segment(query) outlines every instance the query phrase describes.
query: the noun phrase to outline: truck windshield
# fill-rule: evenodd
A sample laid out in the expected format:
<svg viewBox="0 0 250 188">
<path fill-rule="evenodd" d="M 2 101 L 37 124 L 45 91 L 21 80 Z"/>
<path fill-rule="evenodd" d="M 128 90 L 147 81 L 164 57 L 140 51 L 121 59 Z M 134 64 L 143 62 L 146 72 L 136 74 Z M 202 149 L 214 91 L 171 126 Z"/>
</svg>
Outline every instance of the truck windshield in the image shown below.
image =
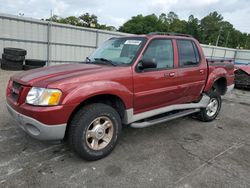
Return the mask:
<svg viewBox="0 0 250 188">
<path fill-rule="evenodd" d="M 90 63 L 98 63 L 116 65 L 116 66 L 123 65 L 129 65 L 131 64 L 143 45 L 145 38 L 139 37 L 141 38 L 129 37 L 131 38 L 128 37 L 124 38 L 113 38 L 107 41 L 93 52 L 86 60 Z"/>
</svg>

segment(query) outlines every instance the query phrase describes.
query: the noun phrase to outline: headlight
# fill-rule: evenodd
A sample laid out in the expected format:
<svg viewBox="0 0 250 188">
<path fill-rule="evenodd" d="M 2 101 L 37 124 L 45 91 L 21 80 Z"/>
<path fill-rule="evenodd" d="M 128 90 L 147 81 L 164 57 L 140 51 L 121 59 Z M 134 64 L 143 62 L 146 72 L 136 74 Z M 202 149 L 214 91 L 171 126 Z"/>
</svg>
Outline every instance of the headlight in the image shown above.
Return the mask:
<svg viewBox="0 0 250 188">
<path fill-rule="evenodd" d="M 26 103 L 29 104 L 35 105 L 46 106 L 56 105 L 59 103 L 61 95 L 62 94 L 60 90 L 56 89 L 50 89 L 42 88 L 32 87 L 28 94 L 26 98 Z"/>
</svg>

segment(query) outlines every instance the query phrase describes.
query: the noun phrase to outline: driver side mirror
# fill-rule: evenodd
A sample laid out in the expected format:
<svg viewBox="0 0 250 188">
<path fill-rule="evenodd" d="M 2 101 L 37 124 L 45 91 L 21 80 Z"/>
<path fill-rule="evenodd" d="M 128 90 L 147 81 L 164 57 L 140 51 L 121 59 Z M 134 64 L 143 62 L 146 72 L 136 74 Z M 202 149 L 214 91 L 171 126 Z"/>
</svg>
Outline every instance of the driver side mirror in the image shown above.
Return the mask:
<svg viewBox="0 0 250 188">
<path fill-rule="evenodd" d="M 146 58 L 141 60 L 140 59 L 139 67 L 137 67 L 141 70 L 152 68 L 156 68 L 157 67 L 157 63 L 155 59 L 156 58 Z"/>
</svg>

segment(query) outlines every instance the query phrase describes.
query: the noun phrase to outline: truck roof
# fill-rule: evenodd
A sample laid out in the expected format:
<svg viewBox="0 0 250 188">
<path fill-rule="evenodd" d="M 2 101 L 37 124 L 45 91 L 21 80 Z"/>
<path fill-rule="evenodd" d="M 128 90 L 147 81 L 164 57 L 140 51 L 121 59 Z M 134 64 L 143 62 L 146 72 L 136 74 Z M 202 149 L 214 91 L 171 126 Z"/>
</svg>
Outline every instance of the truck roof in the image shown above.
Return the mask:
<svg viewBox="0 0 250 188">
<path fill-rule="evenodd" d="M 195 38 L 191 35 L 179 33 L 175 33 L 163 32 L 152 32 L 147 34 L 141 35 L 135 35 L 123 36 L 120 38 L 127 37 L 144 37 L 150 39 L 150 38 L 159 37 L 165 37 L 163 36 L 174 38 L 186 38 L 193 39 Z M 116 38 L 118 37 L 113 37 Z"/>
<path fill-rule="evenodd" d="M 188 37 L 192 37 L 193 39 L 193 36 L 191 35 L 179 33 L 164 32 L 152 32 L 146 35 L 159 35 L 174 36 Z"/>
</svg>

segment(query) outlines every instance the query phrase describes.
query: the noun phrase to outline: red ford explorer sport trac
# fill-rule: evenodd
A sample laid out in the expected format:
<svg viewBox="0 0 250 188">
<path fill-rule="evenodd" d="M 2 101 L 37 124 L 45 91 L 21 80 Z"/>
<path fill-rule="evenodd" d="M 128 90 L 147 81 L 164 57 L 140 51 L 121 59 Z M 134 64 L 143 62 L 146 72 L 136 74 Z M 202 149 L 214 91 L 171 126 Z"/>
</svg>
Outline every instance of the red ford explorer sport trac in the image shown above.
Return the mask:
<svg viewBox="0 0 250 188">
<path fill-rule="evenodd" d="M 114 148 L 120 136 L 122 129 L 122 125 L 128 125 L 135 128 L 141 128 L 154 125 L 191 114 L 200 120 L 206 122 L 214 120 L 220 111 L 222 102 L 221 96 L 234 88 L 234 64 L 230 61 L 206 59 L 200 45 L 197 40 L 190 36 L 181 34 L 157 33 L 153 33 L 146 35 L 140 35 L 112 38 L 107 41 L 90 55 L 84 63 L 53 66 L 32 70 L 12 76 L 7 87 L 6 97 L 8 110 L 20 127 L 32 137 L 42 140 L 62 140 L 67 136 L 70 145 L 79 156 L 87 160 L 96 160 L 107 156 Z"/>
</svg>

